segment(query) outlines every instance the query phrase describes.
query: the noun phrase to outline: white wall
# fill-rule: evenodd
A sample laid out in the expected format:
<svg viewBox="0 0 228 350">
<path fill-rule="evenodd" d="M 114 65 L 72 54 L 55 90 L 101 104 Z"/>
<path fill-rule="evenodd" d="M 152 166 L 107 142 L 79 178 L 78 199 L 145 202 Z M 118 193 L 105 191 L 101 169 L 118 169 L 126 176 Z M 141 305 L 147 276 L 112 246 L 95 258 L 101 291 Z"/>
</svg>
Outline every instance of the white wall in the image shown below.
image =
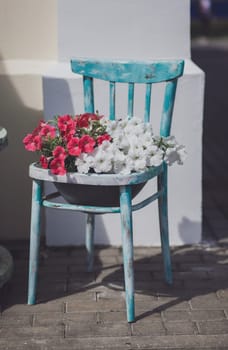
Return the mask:
<svg viewBox="0 0 228 350">
<path fill-rule="evenodd" d="M 59 61 L 67 61 L 73 56 L 99 56 L 104 58 L 109 57 L 155 58 L 170 57 L 190 57 L 190 9 L 189 0 L 93 0 L 58 0 L 58 39 Z"/>
<path fill-rule="evenodd" d="M 203 72 L 190 61 L 190 0 L 96 0 L 92 2 L 88 0 L 58 0 L 58 50 L 59 62 L 51 68 L 43 78 L 44 98 L 44 109 L 46 118 L 51 118 L 54 114 L 67 113 L 77 113 L 82 112 L 82 103 L 81 80 L 70 72 L 69 59 L 76 56 L 104 57 L 142 59 L 171 58 L 182 58 L 186 59 L 185 73 L 178 86 L 172 131 L 182 143 L 186 144 L 188 152 L 188 157 L 184 167 L 171 167 L 169 176 L 170 198 L 169 202 L 170 222 L 170 238 L 172 244 L 195 243 L 199 242 L 201 238 L 201 202 L 202 190 L 201 186 L 202 122 L 204 78 Z M 84 214 L 76 213 L 57 212 L 49 210 L 46 213 L 46 223 L 47 243 L 52 245 L 75 244 L 84 244 Z M 135 245 L 160 245 L 156 204 L 154 203 L 145 209 L 134 214 Z M 121 244 L 119 217 L 115 215 L 97 216 L 96 237 L 96 243 L 117 245 Z M 103 101 L 102 91 L 98 88 L 98 100 Z M 148 185 L 140 195 L 148 194 Z M 156 101 L 159 101 L 161 95 L 158 89 Z M 155 114 L 160 111 L 155 101 Z"/>
</svg>

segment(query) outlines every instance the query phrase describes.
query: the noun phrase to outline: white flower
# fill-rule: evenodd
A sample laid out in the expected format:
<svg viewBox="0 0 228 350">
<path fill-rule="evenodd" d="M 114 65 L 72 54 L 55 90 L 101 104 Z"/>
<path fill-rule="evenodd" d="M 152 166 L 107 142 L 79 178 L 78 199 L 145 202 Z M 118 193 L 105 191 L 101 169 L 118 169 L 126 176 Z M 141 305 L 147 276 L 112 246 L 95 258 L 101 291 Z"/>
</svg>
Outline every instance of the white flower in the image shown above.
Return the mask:
<svg viewBox="0 0 228 350">
<path fill-rule="evenodd" d="M 120 119 L 116 122 L 118 122 L 118 128 L 121 130 L 125 129 L 125 128 L 128 124 L 129 121 L 128 118 L 123 118 L 125 119 Z"/>
<path fill-rule="evenodd" d="M 147 166 L 151 167 L 152 166 L 157 166 L 161 165 L 161 164 L 163 161 L 164 152 L 161 150 L 156 151 L 158 152 L 153 152 L 147 156 L 147 160 L 146 162 Z"/>
<path fill-rule="evenodd" d="M 103 148 L 97 148 L 92 154 L 94 163 L 93 168 L 96 173 L 107 173 L 111 171 L 112 167 L 112 163 L 110 155 L 110 153 L 103 150 L 101 149 Z M 107 153 L 109 153 L 108 155 L 107 157 Z"/>
<path fill-rule="evenodd" d="M 90 169 L 91 168 L 93 167 L 93 163 L 92 163 L 90 158 L 86 153 L 82 153 L 79 157 L 76 158 L 75 164 L 77 167 L 77 171 L 80 173 L 88 173 Z"/>
<path fill-rule="evenodd" d="M 107 124 L 107 129 L 106 129 L 109 134 L 113 136 L 115 133 L 118 127 L 118 122 L 115 120 L 109 120 Z"/>
<path fill-rule="evenodd" d="M 117 149 L 121 150 L 126 153 L 126 151 L 127 153 L 130 145 L 129 144 L 128 138 L 122 133 L 118 133 L 113 139 L 113 143 Z"/>
<path fill-rule="evenodd" d="M 96 148 L 102 150 L 106 152 L 107 152 L 107 157 L 111 155 L 115 150 L 114 144 L 109 141 L 106 141 L 106 140 L 102 142 L 103 143 Z"/>
<path fill-rule="evenodd" d="M 153 131 L 152 124 L 148 122 L 144 124 L 145 126 L 145 131 L 151 133 L 149 134 L 153 135 Z"/>
<path fill-rule="evenodd" d="M 141 138 L 140 136 L 141 143 L 142 143 L 144 147 L 148 147 L 149 146 L 154 145 L 153 138 L 153 134 L 152 136 L 151 132 L 147 131 L 145 131 L 143 135 L 142 136 Z"/>
<path fill-rule="evenodd" d="M 128 120 L 128 126 L 133 126 L 142 125 L 145 124 L 141 121 L 143 120 L 135 116 L 134 116 Z"/>
<path fill-rule="evenodd" d="M 179 154 L 178 164 L 182 165 L 185 160 L 187 156 L 186 150 L 185 147 L 186 146 L 180 145 L 177 148 L 178 156 Z"/>
<path fill-rule="evenodd" d="M 131 147 L 128 153 L 128 158 L 129 162 L 133 164 L 132 168 L 133 166 L 134 171 L 140 171 L 146 168 L 146 155 L 142 147 Z"/>
<path fill-rule="evenodd" d="M 83 154 L 78 157 L 76 161 L 78 172 L 87 173 L 92 169 L 97 173 L 115 173 L 128 175 L 133 172 L 137 172 L 145 170 L 147 167 L 160 166 L 164 160 L 169 166 L 176 162 L 182 164 L 186 156 L 185 147 L 178 144 L 174 136 L 164 137 L 154 135 L 151 124 L 149 123 L 145 123 L 139 118 L 133 117 L 114 121 L 108 120 L 103 124 L 107 127 L 106 131 L 113 137 L 111 141 L 104 141 L 94 149 L 93 153 L 87 154 Z"/>
<path fill-rule="evenodd" d="M 144 156 L 143 158 L 139 158 L 134 160 L 134 171 L 138 172 L 139 171 L 145 170 L 147 165 L 146 163 L 146 159 Z"/>
<path fill-rule="evenodd" d="M 168 148 L 165 155 L 164 159 L 167 164 L 170 165 L 174 164 L 175 162 L 179 162 L 180 159 L 177 151 L 176 148 Z"/>
<path fill-rule="evenodd" d="M 127 155 L 126 157 L 123 152 L 118 151 L 114 154 L 113 165 L 113 169 L 114 173 L 118 174 L 127 175 L 131 173 L 133 169 L 132 167 L 132 163 L 128 161 Z"/>
</svg>

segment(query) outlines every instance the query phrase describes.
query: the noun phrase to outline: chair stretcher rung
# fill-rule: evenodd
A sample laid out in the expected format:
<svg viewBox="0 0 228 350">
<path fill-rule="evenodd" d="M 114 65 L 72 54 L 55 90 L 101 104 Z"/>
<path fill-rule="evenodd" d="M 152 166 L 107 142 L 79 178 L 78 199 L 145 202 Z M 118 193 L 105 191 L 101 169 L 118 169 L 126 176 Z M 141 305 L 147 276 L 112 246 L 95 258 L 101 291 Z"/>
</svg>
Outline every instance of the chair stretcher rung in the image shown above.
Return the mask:
<svg viewBox="0 0 228 350">
<path fill-rule="evenodd" d="M 132 210 L 135 211 L 141 209 L 152 202 L 157 199 L 162 195 L 163 191 L 163 190 L 157 192 L 156 193 L 142 201 L 132 206 Z"/>
<path fill-rule="evenodd" d="M 120 207 L 106 207 L 86 206 L 78 205 L 74 204 L 62 203 L 52 202 L 46 199 L 42 201 L 43 206 L 55 209 L 69 210 L 78 211 L 89 213 L 101 214 L 110 213 L 120 213 Z M 161 195 L 163 191 L 162 190 L 158 192 L 157 192 L 151 196 L 140 202 L 136 204 L 132 205 L 132 211 L 135 211 L 141 209 L 155 200 Z M 48 199 L 53 198 L 51 194 L 47 197 Z M 55 194 L 57 193 L 53 193 L 53 195 Z"/>
</svg>

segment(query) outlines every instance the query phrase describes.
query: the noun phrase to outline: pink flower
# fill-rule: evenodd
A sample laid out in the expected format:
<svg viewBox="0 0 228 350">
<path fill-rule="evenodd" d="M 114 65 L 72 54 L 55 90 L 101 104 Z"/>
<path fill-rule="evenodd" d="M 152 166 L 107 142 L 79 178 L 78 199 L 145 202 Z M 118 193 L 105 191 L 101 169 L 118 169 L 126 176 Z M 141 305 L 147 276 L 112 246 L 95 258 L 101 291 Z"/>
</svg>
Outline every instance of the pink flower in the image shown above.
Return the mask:
<svg viewBox="0 0 228 350">
<path fill-rule="evenodd" d="M 31 151 L 37 151 L 41 149 L 42 142 L 41 141 L 41 137 L 39 135 L 29 134 L 23 139 L 23 142 L 26 150 Z"/>
<path fill-rule="evenodd" d="M 79 156 L 81 153 L 82 152 L 81 147 L 79 141 L 80 143 L 80 139 L 78 137 L 74 137 L 72 138 L 71 138 L 69 142 L 67 144 L 68 151 L 70 155 L 75 156 Z"/>
<path fill-rule="evenodd" d="M 59 116 L 57 121 L 58 127 L 62 136 L 66 138 L 69 138 L 75 134 L 76 125 L 76 121 L 69 115 L 65 115 L 63 116 Z"/>
<path fill-rule="evenodd" d="M 65 160 L 65 159 L 67 155 L 66 151 L 65 151 L 64 147 L 60 146 L 56 146 L 52 153 L 54 157 L 60 159 Z"/>
<path fill-rule="evenodd" d="M 55 158 L 51 161 L 50 166 L 50 167 L 52 174 L 57 175 L 62 175 L 66 174 L 65 164 L 63 159 L 59 158 Z"/>
<path fill-rule="evenodd" d="M 55 127 L 45 123 L 41 124 L 41 129 L 39 133 L 43 138 L 43 136 L 46 137 L 55 138 L 56 134 L 56 130 Z"/>
<path fill-rule="evenodd" d="M 105 141 L 110 141 L 111 140 L 111 136 L 108 134 L 105 134 L 101 135 L 97 137 L 97 141 L 98 145 L 102 144 L 103 142 L 103 141 L 107 140 Z"/>
<path fill-rule="evenodd" d="M 99 120 L 101 117 L 96 114 L 92 113 L 83 113 L 85 114 L 77 115 L 76 114 L 76 119 L 77 127 L 82 128 L 87 128 L 89 126 L 89 122 L 92 120 Z"/>
<path fill-rule="evenodd" d="M 40 163 L 42 168 L 47 169 L 48 167 L 48 158 L 43 155 L 41 155 L 40 159 Z"/>
<path fill-rule="evenodd" d="M 80 138 L 79 143 L 79 147 L 81 148 L 82 152 L 89 153 L 93 152 L 96 142 L 95 141 L 91 136 L 88 135 L 84 135 Z"/>
</svg>

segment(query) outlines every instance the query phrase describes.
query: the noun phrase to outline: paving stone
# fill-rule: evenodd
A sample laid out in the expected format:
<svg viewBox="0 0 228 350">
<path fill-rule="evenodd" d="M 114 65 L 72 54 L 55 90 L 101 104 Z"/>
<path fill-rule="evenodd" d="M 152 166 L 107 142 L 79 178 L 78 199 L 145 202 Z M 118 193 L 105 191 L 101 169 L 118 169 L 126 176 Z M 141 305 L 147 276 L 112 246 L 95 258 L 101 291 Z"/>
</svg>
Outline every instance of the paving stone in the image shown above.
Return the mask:
<svg viewBox="0 0 228 350">
<path fill-rule="evenodd" d="M 195 262 L 201 263 L 202 261 L 201 256 L 197 254 L 187 254 L 189 255 L 181 254 L 175 254 L 177 255 L 172 254 L 171 257 L 172 261 L 175 262 L 184 262 L 197 263 Z"/>
<path fill-rule="evenodd" d="M 140 256 L 140 255 L 144 257 L 147 256 L 154 256 L 161 255 L 161 247 L 135 247 L 134 252 L 135 256 Z"/>
<path fill-rule="evenodd" d="M 177 350 L 178 348 L 179 347 L 183 347 L 187 349 L 192 347 L 198 350 L 201 347 L 210 347 L 215 350 L 219 347 L 224 347 L 224 349 L 228 348 L 228 334 L 220 334 L 218 335 L 179 335 L 175 336 L 175 343 Z"/>
<path fill-rule="evenodd" d="M 45 339 L 53 337 L 63 337 L 64 335 L 64 330 L 62 326 L 57 326 L 53 327 L 16 327 L 11 330 L 11 328 L 0 328 L 0 338 L 17 339 L 29 339 L 33 338 L 41 339 Z"/>
<path fill-rule="evenodd" d="M 137 303 L 141 302 L 145 302 L 150 303 L 158 300 L 158 299 L 157 295 L 151 293 L 151 294 L 148 292 L 144 292 L 146 293 L 135 293 L 135 302 Z"/>
<path fill-rule="evenodd" d="M 136 291 L 139 291 L 152 290 L 158 293 L 160 292 L 164 292 L 167 293 L 167 292 L 171 293 L 171 292 L 176 290 L 177 289 L 183 290 L 183 285 L 182 281 L 178 280 L 175 280 L 172 285 L 173 286 L 168 286 L 165 281 L 164 279 L 158 280 L 152 278 L 151 280 L 145 281 L 137 281 L 139 280 L 135 279 L 135 287 Z"/>
<path fill-rule="evenodd" d="M 114 299 L 121 300 L 125 300 L 125 291 L 120 291 L 108 289 L 108 290 L 106 289 L 105 291 L 99 290 L 101 291 L 97 291 L 96 297 L 97 295 L 97 300 L 101 300 L 99 301 L 106 300 L 110 300 Z"/>
<path fill-rule="evenodd" d="M 132 350 L 139 349 L 157 349 L 164 349 L 175 348 L 176 346 L 176 341 L 175 336 L 171 335 L 153 335 L 153 337 L 149 335 L 150 336 L 132 336 L 131 339 L 131 348 Z"/>
<path fill-rule="evenodd" d="M 207 271 L 177 271 L 173 273 L 173 277 L 177 279 L 188 280 L 186 281 L 192 280 L 196 280 L 200 279 L 200 280 L 204 279 L 208 279 L 209 278 L 208 273 Z"/>
<path fill-rule="evenodd" d="M 70 323 L 88 323 L 95 324 L 99 322 L 99 320 L 96 312 L 92 313 L 93 312 L 76 312 L 74 313 L 57 313 L 53 314 L 47 313 L 34 314 L 33 321 L 33 326 L 36 327 L 48 327 L 52 326 L 53 327 L 56 325 L 66 325 Z M 125 315 L 125 322 L 126 320 L 126 313 Z"/>
<path fill-rule="evenodd" d="M 218 298 L 215 293 L 211 293 L 207 295 L 194 296 L 190 302 L 191 305 L 193 310 L 196 309 L 202 310 L 203 309 L 222 309 L 226 307 L 228 307 L 228 299 L 226 299 Z"/>
<path fill-rule="evenodd" d="M 212 267 L 215 265 L 203 263 L 202 262 L 198 263 L 194 262 L 188 262 L 180 261 L 178 264 L 178 271 L 203 271 L 207 272 L 209 269 L 209 271 L 214 268 Z"/>
<path fill-rule="evenodd" d="M 163 305 L 163 309 L 168 310 L 190 310 L 190 305 L 188 299 L 186 300 L 182 298 L 173 297 L 165 296 L 159 296 L 158 299 L 158 304 L 159 302 L 162 307 Z"/>
<path fill-rule="evenodd" d="M 194 280 L 196 281 L 190 280 L 185 280 L 184 283 L 184 288 L 191 288 L 193 291 L 194 289 L 196 294 L 198 289 L 198 295 L 200 292 L 200 290 L 209 292 L 210 291 L 215 291 L 224 287 L 228 284 L 226 283 L 225 283 L 220 279 L 215 279 L 213 278 L 209 279 L 209 278 L 206 280 Z"/>
<path fill-rule="evenodd" d="M 228 320 L 220 320 L 222 321 L 215 320 L 211 321 L 211 320 L 209 321 L 203 321 L 198 322 L 199 330 L 201 334 L 228 334 Z"/>
<path fill-rule="evenodd" d="M 138 255 L 136 251 L 134 251 L 134 264 L 139 264 L 137 263 L 144 264 L 149 264 L 153 265 L 155 263 L 160 263 L 163 267 L 163 258 L 161 254 L 162 253 L 160 253 L 156 255 L 144 254 L 146 255 Z M 119 262 L 123 263 L 123 259 L 120 257 L 119 256 L 118 261 L 121 261 Z"/>
<path fill-rule="evenodd" d="M 223 265 L 221 268 L 216 267 L 216 269 L 208 271 L 208 274 L 209 278 L 214 279 L 225 279 L 226 282 L 226 278 L 228 273 L 228 269 L 226 266 L 224 269 Z M 225 286 L 225 283 L 224 284 Z"/>
<path fill-rule="evenodd" d="M 175 335 L 184 334 L 188 335 L 193 334 L 197 334 L 198 332 L 197 325 L 193 322 L 182 320 L 181 322 L 179 321 L 171 322 L 173 321 L 164 322 L 164 326 L 167 332 L 167 334 L 171 334 Z"/>
<path fill-rule="evenodd" d="M 126 323 L 113 323 L 107 324 L 101 323 L 97 324 L 85 323 L 78 322 L 78 323 L 70 321 L 67 324 L 65 335 L 66 339 L 68 337 L 75 337 L 73 338 L 82 337 L 100 337 L 104 335 L 104 333 L 106 337 L 117 337 L 130 336 L 131 332 L 130 330 L 130 326 Z"/>
<path fill-rule="evenodd" d="M 125 305 L 125 300 L 118 300 L 114 299 L 112 300 L 103 300 L 99 302 L 93 301 L 87 301 L 86 303 L 82 300 L 83 301 L 78 300 L 78 301 L 74 300 L 67 302 L 66 307 L 66 312 L 96 312 L 101 310 L 104 311 L 116 311 L 125 310 L 126 306 Z"/>
<path fill-rule="evenodd" d="M 223 298 L 221 299 L 225 298 L 223 299 L 228 299 L 228 289 L 225 289 L 217 291 L 217 293 L 216 293 L 218 297 L 219 298 Z"/>
<path fill-rule="evenodd" d="M 30 305 L 22 304 L 10 305 L 4 310 L 3 315 L 10 314 L 25 314 L 29 313 L 29 314 L 37 312 L 62 312 L 64 309 L 64 304 L 61 302 L 56 301 L 53 301 L 45 303 L 32 305 Z"/>
<path fill-rule="evenodd" d="M 96 282 L 103 282 L 101 281 L 107 282 L 120 281 L 123 285 L 124 279 L 124 273 L 123 269 L 118 266 L 115 268 L 107 268 L 101 271 L 98 271 L 96 275 Z"/>
<path fill-rule="evenodd" d="M 109 247 L 103 247 L 103 248 L 101 247 L 100 249 L 98 248 L 95 249 L 95 256 L 104 257 L 116 256 L 122 255 L 122 248 L 120 247 L 111 247 L 107 246 Z"/>
<path fill-rule="evenodd" d="M 67 291 L 67 282 L 65 281 L 54 281 L 56 282 L 48 283 L 48 285 L 47 285 L 43 283 L 38 284 L 37 291 L 37 297 L 36 299 L 38 303 L 40 302 L 44 302 L 48 300 L 52 300 L 65 295 Z M 27 294 L 27 289 L 26 291 L 26 296 Z"/>
<path fill-rule="evenodd" d="M 182 321 L 191 320 L 192 318 L 191 313 L 190 311 L 182 310 L 175 310 L 169 311 L 171 310 L 166 310 L 162 312 L 162 317 L 164 321 Z"/>
<path fill-rule="evenodd" d="M 96 280 L 96 273 L 94 272 L 86 272 L 86 273 L 82 271 L 76 271 L 69 274 L 70 281 L 71 280 L 85 282 L 92 282 Z"/>
<path fill-rule="evenodd" d="M 32 326 L 33 319 L 33 315 L 27 314 L 29 315 L 11 314 L 5 314 L 0 317 L 0 328 L 7 327 L 28 327 Z"/>
<path fill-rule="evenodd" d="M 91 291 L 95 290 L 94 291 L 101 285 L 100 283 L 96 283 L 93 281 L 87 281 L 81 282 L 83 281 L 77 281 L 69 279 L 67 282 L 67 292 L 70 293 L 76 293 L 89 290 Z"/>
<path fill-rule="evenodd" d="M 226 318 L 226 315 L 224 310 L 192 310 L 190 313 L 192 320 L 196 321 L 203 320 L 222 320 Z"/>
<path fill-rule="evenodd" d="M 97 319 L 99 323 L 105 323 L 122 322 L 126 323 L 126 311 L 113 311 L 111 312 L 98 312 L 97 315 Z"/>
<path fill-rule="evenodd" d="M 158 271 L 163 273 L 164 267 L 163 269 L 163 265 L 161 263 L 153 262 L 155 263 L 150 263 L 144 262 L 146 263 L 140 262 L 136 262 L 134 265 L 134 270 L 137 271 L 149 271 L 153 272 Z M 173 270 L 175 270 L 175 268 L 176 264 L 173 264 L 172 267 Z"/>
<path fill-rule="evenodd" d="M 134 323 L 131 324 L 132 334 L 134 336 L 146 336 L 161 335 L 165 335 L 166 333 L 166 329 L 165 329 L 162 321 L 157 319 L 155 320 L 150 321 L 152 322 L 143 322 L 141 321 Z"/>
<path fill-rule="evenodd" d="M 21 340 L 23 341 L 16 339 L 18 340 L 6 339 L 0 339 L 0 349 L 3 350 L 43 350 L 43 345 L 41 344 L 34 344 L 35 340 Z"/>
<path fill-rule="evenodd" d="M 97 337 L 92 337 L 84 338 L 80 337 L 76 338 L 54 339 L 49 339 L 43 347 L 42 350 L 78 350 L 82 350 L 86 349 L 87 350 L 100 349 L 107 350 L 105 349 L 112 350 L 116 349 L 121 350 L 131 350 L 131 337 L 128 336 L 124 337 L 118 336 L 120 337 L 110 337 L 101 336 Z"/>
</svg>

